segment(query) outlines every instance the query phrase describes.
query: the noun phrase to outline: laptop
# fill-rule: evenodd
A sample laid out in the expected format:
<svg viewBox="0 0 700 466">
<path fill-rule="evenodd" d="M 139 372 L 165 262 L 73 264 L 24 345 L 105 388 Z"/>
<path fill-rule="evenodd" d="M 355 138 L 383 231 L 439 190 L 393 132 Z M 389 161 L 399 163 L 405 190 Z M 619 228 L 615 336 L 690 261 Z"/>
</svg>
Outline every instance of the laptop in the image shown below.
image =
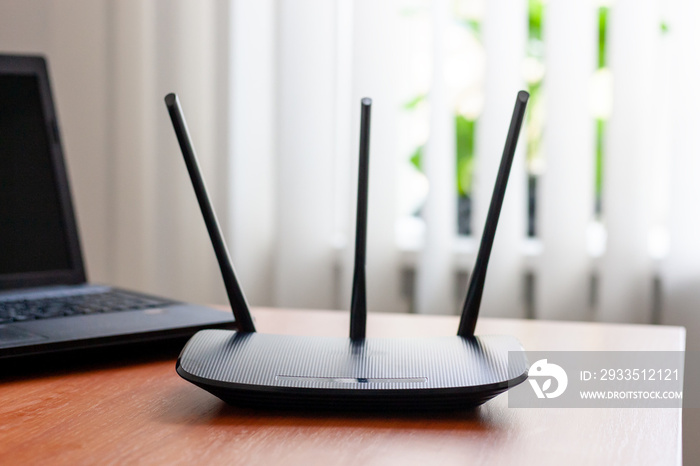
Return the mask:
<svg viewBox="0 0 700 466">
<path fill-rule="evenodd" d="M 35 56 L 0 55 L 0 359 L 78 349 L 188 337 L 203 328 L 234 328 L 235 324 L 229 312 L 87 282 L 57 122 L 45 58 Z"/>
</svg>

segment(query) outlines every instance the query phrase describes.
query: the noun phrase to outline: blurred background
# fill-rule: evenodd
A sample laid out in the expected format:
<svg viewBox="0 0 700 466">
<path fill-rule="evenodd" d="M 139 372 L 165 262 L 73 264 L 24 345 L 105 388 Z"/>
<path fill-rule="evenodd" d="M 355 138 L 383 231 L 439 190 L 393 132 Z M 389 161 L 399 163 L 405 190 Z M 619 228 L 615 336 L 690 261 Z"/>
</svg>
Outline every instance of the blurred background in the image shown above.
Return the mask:
<svg viewBox="0 0 700 466">
<path fill-rule="evenodd" d="M 108 0 L 1 0 L 0 5 L 0 52 L 45 54 L 49 61 L 90 279 L 203 303 L 226 302 L 213 253 L 162 101 L 166 92 L 178 92 L 245 292 L 253 305 L 337 309 L 349 308 L 354 230 L 360 97 L 373 97 L 368 254 L 369 311 L 454 314 L 460 307 L 482 229 L 517 90 L 528 90 L 531 96 L 491 260 L 482 311 L 487 316 L 677 324 L 688 327 L 688 348 L 700 349 L 700 208 L 700 117 L 699 4 L 690 0 L 382 0 L 240 0 L 164 1 Z"/>
</svg>

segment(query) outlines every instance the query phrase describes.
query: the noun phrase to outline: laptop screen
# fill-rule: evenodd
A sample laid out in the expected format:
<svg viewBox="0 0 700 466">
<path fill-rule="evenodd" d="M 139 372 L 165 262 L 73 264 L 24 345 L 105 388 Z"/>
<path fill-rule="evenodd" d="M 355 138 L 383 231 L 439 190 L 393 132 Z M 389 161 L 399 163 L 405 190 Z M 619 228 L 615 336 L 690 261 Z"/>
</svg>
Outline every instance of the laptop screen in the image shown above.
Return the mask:
<svg viewBox="0 0 700 466">
<path fill-rule="evenodd" d="M 8 274 L 66 269 L 70 266 L 65 230 L 62 223 L 60 204 L 40 97 L 37 77 L 29 75 L 0 76 L 0 220 L 0 274 Z"/>
<path fill-rule="evenodd" d="M 0 290 L 31 286 L 84 282 L 84 274 L 66 174 L 58 134 L 45 61 L 39 57 L 0 56 Z"/>
</svg>

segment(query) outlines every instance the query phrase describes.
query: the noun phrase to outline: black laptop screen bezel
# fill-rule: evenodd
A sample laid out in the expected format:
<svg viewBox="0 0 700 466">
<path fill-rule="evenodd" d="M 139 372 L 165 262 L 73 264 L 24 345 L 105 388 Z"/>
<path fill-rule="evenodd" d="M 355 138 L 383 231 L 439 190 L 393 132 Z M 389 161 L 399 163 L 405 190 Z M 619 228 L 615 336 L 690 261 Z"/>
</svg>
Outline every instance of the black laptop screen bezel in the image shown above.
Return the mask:
<svg viewBox="0 0 700 466">
<path fill-rule="evenodd" d="M 86 282 L 85 270 L 81 251 L 79 237 L 72 202 L 67 172 L 60 139 L 59 127 L 52 96 L 46 61 L 43 56 L 32 56 L 0 55 L 0 74 L 24 75 L 37 77 L 45 126 L 56 187 L 61 208 L 61 219 L 66 240 L 69 259 L 69 269 L 7 274 L 0 275 L 0 291 L 11 289 L 55 285 L 81 284 Z"/>
</svg>

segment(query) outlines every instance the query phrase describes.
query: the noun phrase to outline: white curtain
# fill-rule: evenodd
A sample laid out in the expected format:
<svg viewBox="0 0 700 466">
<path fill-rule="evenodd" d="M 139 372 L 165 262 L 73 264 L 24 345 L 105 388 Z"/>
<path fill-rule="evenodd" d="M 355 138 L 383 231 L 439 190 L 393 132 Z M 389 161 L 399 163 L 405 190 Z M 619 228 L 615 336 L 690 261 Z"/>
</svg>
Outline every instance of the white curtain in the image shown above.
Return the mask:
<svg viewBox="0 0 700 466">
<path fill-rule="evenodd" d="M 451 1 L 426 2 L 432 28 L 428 49 L 430 133 L 424 157 L 430 189 L 424 210 L 426 233 L 409 247 L 397 239 L 401 140 L 407 136 L 398 111 L 404 103 L 397 86 L 404 78 L 397 27 L 408 2 L 359 0 L 168 1 L 104 0 L 6 0 L 0 4 L 0 52 L 44 53 L 49 59 L 88 269 L 91 279 L 199 302 L 226 302 L 215 261 L 162 100 L 166 92 L 178 92 L 244 290 L 253 304 L 311 308 L 348 308 L 352 268 L 360 97 L 373 97 L 368 245 L 369 311 L 454 312 L 464 297 L 455 288 L 455 273 L 469 272 L 486 213 L 516 91 L 524 85 L 521 68 L 527 42 L 527 1 L 521 0 L 483 1 L 484 107 L 476 133 L 477 160 L 473 192 L 473 240 L 454 242 L 454 129 L 441 69 L 451 39 L 443 24 L 450 21 Z M 696 139 L 699 66 L 690 57 L 700 42 L 695 26 L 700 12 L 692 1 L 617 0 L 612 6 L 608 39 L 615 101 L 607 131 L 602 223 L 608 243 L 594 255 L 589 244 L 593 212 L 593 119 L 588 108 L 597 37 L 596 6 L 590 2 L 548 1 L 544 28 L 546 76 L 545 168 L 538 184 L 538 238 L 525 240 L 526 199 L 523 139 L 516 157 L 489 270 L 483 305 L 483 315 L 524 317 L 524 274 L 534 275 L 534 315 L 542 318 L 682 323 L 698 330 L 698 219 L 695 206 L 699 149 Z M 664 308 L 661 316 L 652 316 L 653 277 L 662 282 Z M 598 286 L 592 291 L 591 277 L 596 275 Z"/>
<path fill-rule="evenodd" d="M 595 64 L 594 51 L 596 36 L 594 6 L 591 2 L 552 1 L 547 8 L 544 32 L 546 69 L 545 92 L 547 120 L 544 141 L 546 156 L 546 170 L 541 176 L 539 218 L 539 237 L 544 245 L 537 272 L 535 297 L 538 317 L 554 319 L 589 319 L 591 315 L 588 279 L 591 272 L 591 258 L 587 249 L 587 233 L 593 214 L 594 202 L 594 142 L 593 121 L 589 113 L 589 87 Z"/>
<path fill-rule="evenodd" d="M 40 53 L 48 58 L 88 271 L 90 279 L 199 302 L 225 302 L 225 297 L 216 264 L 163 102 L 166 92 L 179 93 L 212 198 L 231 241 L 232 252 L 240 259 L 241 281 L 249 282 L 248 293 L 259 304 L 270 304 L 270 287 L 271 269 L 271 197 L 274 193 L 270 165 L 274 131 L 270 97 L 273 84 L 266 46 L 272 47 L 272 15 L 265 10 L 271 2 L 258 2 L 253 6 L 225 2 L 73 0 L 69 1 L 17 1 L 0 3 L 0 50 L 7 53 Z M 262 27 L 241 38 L 234 31 L 235 7 L 246 8 Z M 256 39 L 255 34 L 264 35 L 255 57 L 233 53 L 243 42 Z M 251 82 L 249 90 L 233 86 L 233 76 L 240 68 L 251 70 L 238 76 L 240 85 Z M 248 225 L 235 236 L 231 230 L 241 223 Z M 254 159 L 242 152 L 242 140 L 246 150 L 255 150 Z M 258 174 L 258 182 L 248 181 Z M 252 235 L 255 240 L 242 242 Z"/>
<path fill-rule="evenodd" d="M 700 61 L 689 58 L 687 46 L 697 48 L 700 43 L 700 31 L 697 27 L 700 17 L 700 5 L 694 2 L 674 1 L 668 7 L 668 12 L 674 19 L 673 26 L 675 30 L 664 48 L 671 66 L 666 75 L 668 86 L 668 110 L 664 115 L 670 128 L 668 137 L 670 158 L 669 208 L 669 219 L 670 247 L 667 259 L 663 264 L 662 273 L 665 294 L 663 319 L 664 323 L 687 326 L 688 349 L 700 350 L 700 242 L 698 238 L 700 230 L 700 214 L 696 203 L 700 196 L 700 140 L 697 136 L 700 125 L 700 114 L 698 110 L 700 102 L 700 89 L 697 85 L 700 79 Z"/>
</svg>

